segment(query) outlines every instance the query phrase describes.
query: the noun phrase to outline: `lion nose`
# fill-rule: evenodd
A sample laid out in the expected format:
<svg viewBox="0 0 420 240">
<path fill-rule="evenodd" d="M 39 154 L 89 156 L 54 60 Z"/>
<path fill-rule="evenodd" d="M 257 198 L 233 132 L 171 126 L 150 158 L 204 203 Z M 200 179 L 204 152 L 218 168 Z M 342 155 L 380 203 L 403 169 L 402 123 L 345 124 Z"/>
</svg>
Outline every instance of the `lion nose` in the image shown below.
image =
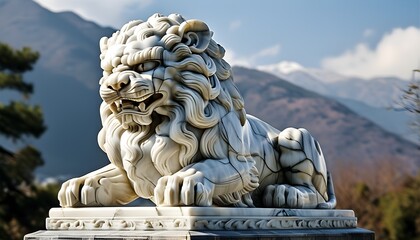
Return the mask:
<svg viewBox="0 0 420 240">
<path fill-rule="evenodd" d="M 107 83 L 107 87 L 115 91 L 119 91 L 129 85 L 130 81 L 130 78 L 127 76 L 120 76 L 116 77 L 113 78 L 109 79 L 108 79 Z"/>
</svg>

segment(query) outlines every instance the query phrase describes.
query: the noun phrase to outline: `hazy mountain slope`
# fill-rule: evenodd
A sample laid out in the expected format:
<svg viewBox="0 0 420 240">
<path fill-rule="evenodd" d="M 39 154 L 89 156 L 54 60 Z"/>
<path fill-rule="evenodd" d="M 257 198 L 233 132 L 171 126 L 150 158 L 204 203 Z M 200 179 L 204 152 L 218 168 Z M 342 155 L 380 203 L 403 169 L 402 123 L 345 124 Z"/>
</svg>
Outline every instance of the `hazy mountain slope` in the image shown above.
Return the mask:
<svg viewBox="0 0 420 240">
<path fill-rule="evenodd" d="M 415 143 L 418 141 L 418 135 L 410 129 L 410 123 L 412 120 L 408 112 L 401 111 L 397 111 L 392 109 L 372 107 L 362 102 L 354 100 L 342 98 L 335 98 L 335 99 L 355 112 L 360 115 L 368 119 L 381 127 L 385 130 L 396 134 L 402 137 Z"/>
<path fill-rule="evenodd" d="M 408 84 L 404 81 L 396 78 L 375 78 L 368 81 L 355 78 L 356 79 L 351 78 L 341 82 L 332 83 L 328 85 L 331 90 L 326 95 L 331 96 L 354 111 L 374 122 L 385 129 L 415 143 L 420 144 L 418 137 L 414 134 L 409 134 L 412 130 L 410 127 L 411 113 L 404 111 L 396 111 L 391 109 L 398 107 L 398 100 L 401 94 L 401 90 Z"/>
<path fill-rule="evenodd" d="M 43 8 L 31 0 L 3 0 L 0 9 L 0 40 L 8 43 L 15 47 L 20 47 L 28 45 L 34 49 L 42 53 L 37 66 L 55 74 L 64 75 L 75 79 L 92 88 L 97 87 L 97 78 L 101 72 L 98 67 L 99 45 L 99 38 L 105 35 L 109 35 L 114 31 L 110 28 L 103 28 L 91 22 L 87 22 L 76 15 L 71 13 L 53 13 Z"/>
<path fill-rule="evenodd" d="M 335 97 L 346 98 L 363 102 L 369 105 L 380 108 L 385 108 L 393 106 L 401 93 L 401 89 L 406 86 L 406 82 L 400 79 L 390 77 L 388 78 L 375 78 L 367 80 L 362 79 L 358 78 L 347 78 L 346 80 L 332 83 L 329 83 L 328 85 L 330 89 L 328 95 Z"/>
<path fill-rule="evenodd" d="M 394 112 L 386 110 L 397 105 L 398 100 L 401 94 L 401 90 L 406 86 L 407 82 L 398 78 L 386 77 L 369 79 L 369 80 L 360 78 L 348 77 L 335 73 L 320 69 L 313 69 L 305 68 L 297 63 L 293 62 L 281 62 L 281 63 L 259 67 L 259 69 L 269 72 L 283 79 L 308 90 L 316 92 L 326 96 L 329 96 L 339 101 L 354 111 L 390 131 L 408 140 L 419 143 L 417 139 L 407 134 L 410 130 L 407 119 L 410 117 L 408 112 Z"/>
<path fill-rule="evenodd" d="M 96 137 L 100 128 L 98 82 L 102 72 L 99 66 L 99 37 L 112 35 L 113 29 L 101 27 L 94 23 L 86 21 L 72 13 L 53 13 L 41 7 L 31 0 L 0 0 L 0 41 L 5 42 L 15 47 L 28 46 L 40 52 L 41 56 L 33 71 L 25 75 L 25 79 L 34 83 L 35 92 L 30 101 L 41 105 L 44 112 L 47 130 L 41 138 L 35 141 L 30 138 L 27 142 L 36 144 L 41 150 L 46 163 L 38 172 L 47 175 L 80 175 L 107 163 L 105 154 L 97 146 Z"/>
<path fill-rule="evenodd" d="M 388 107 L 392 106 L 401 94 L 401 88 L 405 87 L 407 83 L 406 81 L 392 77 L 381 77 L 369 79 L 365 79 L 340 75 L 335 73 L 320 69 L 305 68 L 297 63 L 283 62 L 277 64 L 257 67 L 259 69 L 271 73 L 283 79 L 301 87 L 321 94 L 339 98 L 346 98 L 362 102 L 373 107 Z M 291 65 L 297 65 L 290 69 L 286 68 Z"/>
<path fill-rule="evenodd" d="M 283 129 L 290 126 L 307 128 L 319 140 L 330 165 L 334 166 L 335 162 L 342 161 L 372 167 L 383 161 L 403 162 L 416 169 L 420 164 L 420 154 L 415 145 L 395 135 L 385 131 L 370 121 L 358 115 L 343 105 L 334 100 L 322 96 L 295 86 L 268 73 L 238 67 L 234 68 L 235 80 L 240 90 L 244 95 L 247 112 L 263 119 L 279 129 Z"/>
</svg>

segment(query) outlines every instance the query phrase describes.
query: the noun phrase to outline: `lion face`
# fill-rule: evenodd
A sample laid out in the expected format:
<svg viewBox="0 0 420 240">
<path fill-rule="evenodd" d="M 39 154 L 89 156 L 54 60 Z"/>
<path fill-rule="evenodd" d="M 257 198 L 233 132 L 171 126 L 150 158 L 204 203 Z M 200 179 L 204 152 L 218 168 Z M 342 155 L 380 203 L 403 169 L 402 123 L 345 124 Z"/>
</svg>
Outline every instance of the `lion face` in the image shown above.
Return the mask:
<svg viewBox="0 0 420 240">
<path fill-rule="evenodd" d="M 152 122 L 152 114 L 160 107 L 167 106 L 171 97 L 170 85 L 168 87 L 169 81 L 164 81 L 165 75 L 165 67 L 160 58 L 152 59 L 143 58 L 139 62 L 135 64 L 127 62 L 121 63 L 117 66 L 112 68 L 110 72 L 104 69 L 104 76 L 101 80 L 100 94 L 103 100 L 108 106 L 115 118 L 119 120 L 123 128 L 129 130 L 135 130 L 137 125 L 150 125 Z M 136 54 L 145 54 L 150 53 L 156 43 L 150 42 L 147 44 L 143 44 L 141 48 L 134 49 L 121 44 L 112 46 L 114 49 L 107 51 L 105 55 L 104 61 L 114 61 L 122 56 L 115 49 L 124 47 L 125 51 Z"/>
<path fill-rule="evenodd" d="M 103 70 L 103 76 L 100 82 L 100 94 L 102 98 L 112 112 L 113 116 L 119 120 L 124 129 L 135 130 L 138 125 L 149 125 L 156 119 L 152 115 L 156 114 L 168 116 L 173 115 L 172 109 L 180 105 L 185 109 L 199 107 L 199 110 L 191 109 L 189 113 L 206 118 L 204 112 L 208 105 L 208 102 L 218 96 L 220 89 L 218 81 L 212 86 L 211 78 L 216 71 L 214 61 L 204 53 L 210 43 L 211 35 L 207 25 L 196 20 L 186 21 L 178 15 L 172 15 L 166 18 L 156 14 L 150 18 L 148 22 L 134 21 L 125 25 L 122 30 L 114 34 L 110 39 L 104 37 L 101 41 L 101 66 Z M 202 123 L 195 123 L 194 116 L 187 117 L 194 126 Z M 195 91 L 194 96 L 190 96 L 191 91 Z M 198 104 L 190 102 L 198 100 Z M 197 106 L 184 106 L 193 104 Z M 209 122 L 214 125 L 214 120 Z"/>
<path fill-rule="evenodd" d="M 120 71 L 114 71 L 105 81 L 101 86 L 100 90 L 100 94 L 103 100 L 108 106 L 112 113 L 120 122 L 124 129 L 132 129 L 137 125 L 150 125 L 152 121 L 152 115 L 158 107 L 168 106 L 170 97 L 170 87 L 158 76 L 164 69 L 158 61 L 143 62 L 139 66 L 135 66 L 136 70 L 129 69 Z M 142 71 L 138 70 L 140 67 Z"/>
</svg>

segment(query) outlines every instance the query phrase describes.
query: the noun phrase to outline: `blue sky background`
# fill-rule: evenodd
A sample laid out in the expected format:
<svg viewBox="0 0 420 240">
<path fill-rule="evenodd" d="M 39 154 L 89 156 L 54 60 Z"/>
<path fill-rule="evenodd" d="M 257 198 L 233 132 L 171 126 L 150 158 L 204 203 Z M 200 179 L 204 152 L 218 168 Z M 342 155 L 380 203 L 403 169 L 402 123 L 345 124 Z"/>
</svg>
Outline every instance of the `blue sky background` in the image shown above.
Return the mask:
<svg viewBox="0 0 420 240">
<path fill-rule="evenodd" d="M 145 19 L 157 12 L 167 15 L 171 13 L 180 13 L 186 18 L 197 18 L 205 21 L 214 32 L 214 39 L 226 48 L 228 60 L 234 65 L 257 66 L 280 63 L 286 61 L 292 61 L 309 68 L 320 68 L 345 74 L 368 78 L 382 75 L 386 75 L 409 79 L 413 68 L 420 68 L 420 0 L 357 0 L 347 1 L 319 0 L 315 1 L 303 0 L 269 0 L 265 1 L 221 0 L 204 1 L 142 0 L 35 0 L 40 4 L 54 11 L 70 10 L 101 25 L 119 28 L 127 21 L 135 19 Z"/>
</svg>

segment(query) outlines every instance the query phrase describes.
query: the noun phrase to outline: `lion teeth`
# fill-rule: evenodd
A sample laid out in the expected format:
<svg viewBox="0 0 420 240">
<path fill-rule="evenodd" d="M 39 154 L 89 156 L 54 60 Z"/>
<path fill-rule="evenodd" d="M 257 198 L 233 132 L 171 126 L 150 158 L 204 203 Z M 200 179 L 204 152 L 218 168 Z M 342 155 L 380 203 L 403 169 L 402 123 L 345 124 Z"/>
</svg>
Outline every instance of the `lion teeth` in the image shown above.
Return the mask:
<svg viewBox="0 0 420 240">
<path fill-rule="evenodd" d="M 146 104 L 143 102 L 141 102 L 138 107 L 139 107 L 140 111 L 144 112 L 146 109 Z"/>
<path fill-rule="evenodd" d="M 122 107 L 121 105 L 122 109 L 133 109 L 134 107 L 133 103 L 131 102 L 126 102 L 128 101 L 124 102 L 123 101 Z"/>
<path fill-rule="evenodd" d="M 122 108 L 122 100 L 118 100 L 120 101 L 115 101 L 113 105 L 114 105 L 114 109 L 115 109 L 119 112 L 121 112 Z"/>
<path fill-rule="evenodd" d="M 113 113 L 115 113 L 119 112 L 118 108 L 117 108 L 116 104 L 110 104 L 109 107 Z"/>
</svg>

